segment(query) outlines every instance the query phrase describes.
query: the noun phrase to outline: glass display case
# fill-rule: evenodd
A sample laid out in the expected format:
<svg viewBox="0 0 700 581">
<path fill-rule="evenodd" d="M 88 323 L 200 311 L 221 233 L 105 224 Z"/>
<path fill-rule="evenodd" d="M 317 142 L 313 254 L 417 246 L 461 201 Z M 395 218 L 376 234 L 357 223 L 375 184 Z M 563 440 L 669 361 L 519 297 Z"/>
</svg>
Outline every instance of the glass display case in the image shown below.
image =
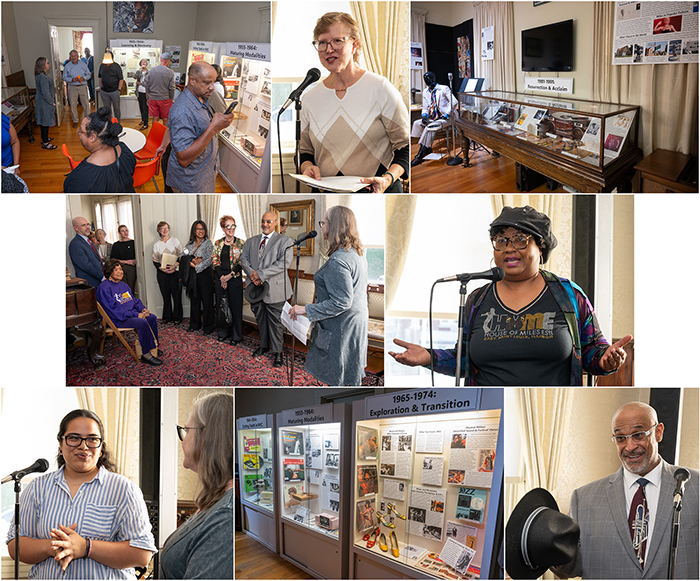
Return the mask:
<svg viewBox="0 0 700 581">
<path fill-rule="evenodd" d="M 349 407 L 342 404 L 327 404 L 308 408 L 278 413 L 277 434 L 278 457 L 277 461 L 280 525 L 280 555 L 314 576 L 325 578 L 347 578 L 348 502 L 349 494 L 347 490 L 350 470 L 349 435 Z"/>
<path fill-rule="evenodd" d="M 134 76 L 140 67 L 139 62 L 144 59 L 148 60 L 148 71 L 160 64 L 160 59 L 162 42 L 158 41 L 154 46 L 118 46 L 114 42 L 111 49 L 113 53 L 114 61 L 120 65 L 125 83 L 121 93 L 122 95 L 136 97 L 136 81 Z M 101 63 L 96 60 L 95 65 L 95 76 L 99 75 L 99 68 Z M 96 86 L 99 86 L 99 80 L 96 78 Z"/>
<path fill-rule="evenodd" d="M 277 546 L 275 518 L 275 477 L 273 426 L 272 414 L 251 417 L 239 418 L 237 424 L 239 483 L 239 491 L 242 507 L 242 529 L 275 552 Z"/>
<path fill-rule="evenodd" d="M 484 91 L 477 93 L 459 93 L 461 115 L 457 123 L 465 136 L 537 171 L 544 168 L 531 167 L 539 157 L 552 164 L 564 164 L 571 168 L 569 181 L 562 175 L 551 175 L 546 171 L 540 172 L 565 184 L 576 186 L 578 182 L 575 175 L 577 166 L 580 174 L 589 175 L 605 188 L 613 171 L 619 173 L 622 166 L 628 166 L 633 174 L 633 166 L 641 157 L 641 151 L 637 146 L 639 106 L 598 102 L 562 97 L 541 96 L 500 91 Z M 465 166 L 469 166 L 469 152 L 466 147 Z"/>
<path fill-rule="evenodd" d="M 393 393 L 356 402 L 353 411 L 354 435 L 354 483 L 352 493 L 352 578 L 422 577 L 450 579 L 489 578 L 492 552 L 499 549 L 502 531 L 496 531 L 503 471 L 502 434 L 502 390 L 490 390 L 443 388 Z M 466 411 L 448 411 L 462 408 Z"/>
</svg>

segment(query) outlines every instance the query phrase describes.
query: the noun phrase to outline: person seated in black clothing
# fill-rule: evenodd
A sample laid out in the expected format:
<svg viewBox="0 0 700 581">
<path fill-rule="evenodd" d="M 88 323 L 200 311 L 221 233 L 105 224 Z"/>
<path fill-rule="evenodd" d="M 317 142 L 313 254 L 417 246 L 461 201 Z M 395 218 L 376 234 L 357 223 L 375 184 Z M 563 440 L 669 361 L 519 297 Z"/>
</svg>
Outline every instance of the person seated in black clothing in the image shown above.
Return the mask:
<svg viewBox="0 0 700 581">
<path fill-rule="evenodd" d="M 66 193 L 94 192 L 99 193 L 124 192 L 134 192 L 133 175 L 137 163 L 134 155 L 125 144 L 118 142 L 123 129 L 121 124 L 111 122 L 111 110 L 107 106 L 101 108 L 82 119 L 78 133 L 82 146 L 91 154 L 66 176 L 63 188 Z"/>
</svg>

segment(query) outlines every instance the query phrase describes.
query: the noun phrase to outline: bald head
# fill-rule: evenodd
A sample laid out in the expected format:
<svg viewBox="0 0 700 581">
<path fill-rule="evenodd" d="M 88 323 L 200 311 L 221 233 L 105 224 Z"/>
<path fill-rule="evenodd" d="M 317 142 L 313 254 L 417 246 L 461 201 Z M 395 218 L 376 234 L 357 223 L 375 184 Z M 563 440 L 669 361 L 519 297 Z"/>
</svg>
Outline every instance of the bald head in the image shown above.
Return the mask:
<svg viewBox="0 0 700 581">
<path fill-rule="evenodd" d="M 212 65 L 205 61 L 197 61 L 190 66 L 188 70 L 188 76 L 191 80 L 193 76 L 198 79 L 201 79 L 205 76 L 212 73 L 214 74 L 214 78 L 216 79 L 216 70 L 212 66 Z"/>
<path fill-rule="evenodd" d="M 263 214 L 261 221 L 261 229 L 264 235 L 269 235 L 274 231 L 277 224 L 277 215 L 272 212 L 267 212 Z"/>
<path fill-rule="evenodd" d="M 646 419 L 650 425 L 653 424 L 658 423 L 658 418 L 656 410 L 647 404 L 640 402 L 631 402 L 621 405 L 612 417 L 612 429 L 614 434 L 617 419 L 621 416 L 626 417 L 632 415 L 641 419 Z"/>
<path fill-rule="evenodd" d="M 636 438 L 630 437 L 624 438 L 624 442 L 617 442 L 618 455 L 624 467 L 631 473 L 644 476 L 658 465 L 660 458 L 658 454 L 658 444 L 663 438 L 664 425 L 658 422 L 657 412 L 650 406 L 641 402 L 630 402 L 621 406 L 615 413 L 612 420 L 612 431 L 614 436 L 631 436 L 635 434 Z"/>
<path fill-rule="evenodd" d="M 83 217 L 77 217 L 72 220 L 72 225 L 75 231 L 79 234 L 84 236 L 88 236 L 91 231 L 91 227 L 87 220 Z"/>
</svg>

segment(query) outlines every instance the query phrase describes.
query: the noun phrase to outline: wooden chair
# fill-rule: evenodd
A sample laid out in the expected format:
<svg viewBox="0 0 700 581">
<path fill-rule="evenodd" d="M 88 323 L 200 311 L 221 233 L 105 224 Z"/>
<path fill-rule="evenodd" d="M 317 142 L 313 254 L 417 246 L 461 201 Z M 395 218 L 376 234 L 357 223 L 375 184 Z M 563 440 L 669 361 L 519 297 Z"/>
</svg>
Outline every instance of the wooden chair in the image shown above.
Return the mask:
<svg viewBox="0 0 700 581">
<path fill-rule="evenodd" d="M 134 327 L 117 327 L 105 311 L 99 302 L 96 301 L 98 312 L 99 312 L 103 322 L 103 334 L 99 352 L 101 356 L 103 354 L 105 339 L 108 332 L 116 336 L 124 346 L 136 362 L 140 362 L 140 355 L 136 354 L 141 352 L 141 347 L 137 338 L 134 351 L 125 339 L 122 333 L 128 331 L 133 331 Z"/>
</svg>

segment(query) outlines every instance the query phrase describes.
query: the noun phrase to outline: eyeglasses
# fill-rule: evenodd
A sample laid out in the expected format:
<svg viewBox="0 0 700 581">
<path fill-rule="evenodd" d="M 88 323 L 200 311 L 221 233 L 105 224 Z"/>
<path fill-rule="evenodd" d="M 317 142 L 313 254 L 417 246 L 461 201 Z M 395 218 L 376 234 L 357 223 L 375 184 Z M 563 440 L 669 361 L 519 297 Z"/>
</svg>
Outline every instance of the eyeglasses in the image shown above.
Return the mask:
<svg viewBox="0 0 700 581">
<path fill-rule="evenodd" d="M 236 227 L 236 225 L 234 224 L 230 225 L 225 225 L 223 228 L 227 230 L 235 229 Z"/>
<path fill-rule="evenodd" d="M 98 448 L 101 446 L 103 439 L 99 437 L 91 436 L 84 438 L 74 434 L 70 434 L 63 437 L 67 445 L 71 447 L 78 447 L 82 445 L 82 442 L 86 442 L 88 448 Z"/>
<path fill-rule="evenodd" d="M 636 432 L 632 434 L 628 435 L 612 435 L 612 441 L 619 445 L 623 445 L 626 444 L 628 438 L 630 438 L 635 442 L 640 442 L 644 440 L 652 433 L 654 429 L 658 424 L 654 424 L 649 430 Z"/>
<path fill-rule="evenodd" d="M 264 224 L 271 224 L 277 220 L 261 220 L 261 223 Z"/>
<path fill-rule="evenodd" d="M 339 38 L 335 38 L 328 41 L 313 41 L 312 46 L 319 52 L 323 52 L 327 50 L 329 43 L 333 50 L 338 50 L 342 49 L 345 44 L 347 40 L 354 37 L 341 37 Z"/>
<path fill-rule="evenodd" d="M 505 251 L 510 241 L 516 250 L 522 250 L 526 248 L 532 235 L 520 234 L 509 238 L 507 237 L 491 237 L 491 241 L 494 249 L 498 251 Z"/>
<path fill-rule="evenodd" d="M 201 430 L 205 428 L 201 427 L 184 427 L 177 425 L 176 427 L 178 436 L 181 441 L 184 440 L 185 437 L 188 430 Z"/>
<path fill-rule="evenodd" d="M 326 222 L 324 221 L 318 221 L 319 227 L 323 228 Z"/>
</svg>

